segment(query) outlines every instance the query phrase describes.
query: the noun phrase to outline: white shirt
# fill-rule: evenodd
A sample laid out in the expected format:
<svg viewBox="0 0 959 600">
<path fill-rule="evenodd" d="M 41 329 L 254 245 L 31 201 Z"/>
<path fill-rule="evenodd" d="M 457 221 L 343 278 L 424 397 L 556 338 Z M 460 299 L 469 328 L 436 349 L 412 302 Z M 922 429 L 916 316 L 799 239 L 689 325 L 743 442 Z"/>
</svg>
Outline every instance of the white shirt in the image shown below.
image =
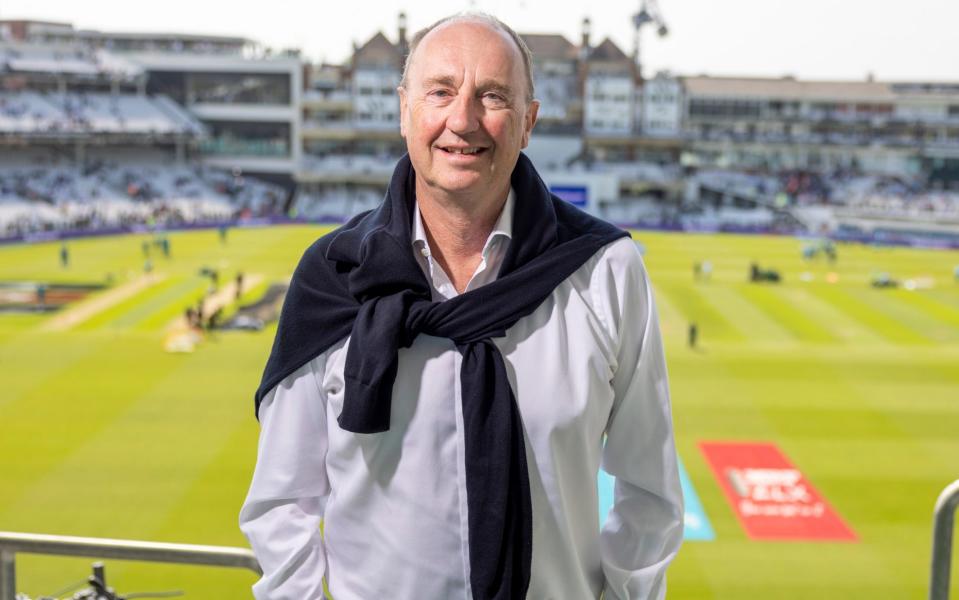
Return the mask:
<svg viewBox="0 0 959 600">
<path fill-rule="evenodd" d="M 494 341 L 505 361 L 524 426 L 533 513 L 533 551 L 528 598 L 538 600 L 599 598 L 631 599 L 664 598 L 666 569 L 681 544 L 683 507 L 672 431 L 666 368 L 651 288 L 636 245 L 625 237 L 604 247 L 554 290 L 538 308 Z M 419 335 L 410 348 L 400 350 L 389 432 L 359 435 L 339 428 L 336 419 L 342 408 L 348 336 L 286 378 L 264 398 L 259 410 L 261 428 L 257 465 L 239 521 L 265 573 L 252 589 L 258 600 L 306 600 L 323 598 L 321 579 L 325 578 L 334 600 L 410 600 L 471 599 L 464 438 L 460 382 L 461 356 L 450 339 Z M 494 280 L 511 236 L 512 191 L 467 290 Z M 413 248 L 434 288 L 434 301 L 456 296 L 456 290 L 431 254 L 418 211 L 414 214 Z M 601 531 L 598 523 L 597 468 L 602 467 L 616 479 L 613 507 Z"/>
</svg>

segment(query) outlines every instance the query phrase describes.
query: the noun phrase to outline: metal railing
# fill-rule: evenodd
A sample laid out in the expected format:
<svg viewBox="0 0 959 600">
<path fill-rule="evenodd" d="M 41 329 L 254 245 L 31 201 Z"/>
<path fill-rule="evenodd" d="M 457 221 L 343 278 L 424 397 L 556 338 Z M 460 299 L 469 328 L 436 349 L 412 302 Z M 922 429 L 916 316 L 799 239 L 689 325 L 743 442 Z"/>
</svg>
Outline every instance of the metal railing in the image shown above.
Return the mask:
<svg viewBox="0 0 959 600">
<path fill-rule="evenodd" d="M 16 600 L 15 554 L 20 553 L 91 557 L 103 559 L 112 559 L 242 568 L 262 575 L 259 564 L 250 549 L 218 546 L 167 543 L 8 532 L 0 532 L 0 600 Z"/>
<path fill-rule="evenodd" d="M 956 510 L 959 505 L 959 479 L 945 488 L 938 498 L 935 506 L 934 515 L 933 541 L 929 598 L 931 600 L 947 600 L 949 596 L 950 578 L 954 524 Z"/>
</svg>

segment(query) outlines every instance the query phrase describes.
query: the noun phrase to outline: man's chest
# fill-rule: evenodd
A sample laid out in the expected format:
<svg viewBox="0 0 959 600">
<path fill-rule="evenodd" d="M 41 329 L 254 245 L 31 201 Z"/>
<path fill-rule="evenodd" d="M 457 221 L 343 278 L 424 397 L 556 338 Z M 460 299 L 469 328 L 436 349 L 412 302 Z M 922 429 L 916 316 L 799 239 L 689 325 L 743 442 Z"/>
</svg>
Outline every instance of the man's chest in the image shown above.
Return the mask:
<svg viewBox="0 0 959 600">
<path fill-rule="evenodd" d="M 509 380 L 519 408 L 527 439 L 534 448 L 569 448 L 572 452 L 584 445 L 599 444 L 612 406 L 613 394 L 610 382 L 615 368 L 613 343 L 593 310 L 572 285 L 564 283 L 530 315 L 519 320 L 504 336 L 493 340 L 503 356 Z M 452 340 L 420 335 L 409 348 L 401 349 L 398 358 L 398 370 L 392 396 L 390 430 L 381 434 L 381 442 L 397 451 L 412 445 L 443 447 L 462 434 L 461 378 L 463 361 Z M 350 339 L 332 349 L 319 385 L 326 395 L 328 415 L 336 417 L 343 409 L 343 372 Z M 355 434 L 341 430 L 334 419 L 329 419 L 331 450 L 356 451 L 360 442 Z"/>
</svg>

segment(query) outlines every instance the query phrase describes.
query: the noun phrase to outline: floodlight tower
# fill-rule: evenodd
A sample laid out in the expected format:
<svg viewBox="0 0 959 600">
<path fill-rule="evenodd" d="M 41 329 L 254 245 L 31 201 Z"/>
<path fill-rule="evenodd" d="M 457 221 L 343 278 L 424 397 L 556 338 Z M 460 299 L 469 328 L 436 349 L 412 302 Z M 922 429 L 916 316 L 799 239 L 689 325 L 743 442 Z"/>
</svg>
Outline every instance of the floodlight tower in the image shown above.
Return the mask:
<svg viewBox="0 0 959 600">
<path fill-rule="evenodd" d="M 641 29 L 645 26 L 651 24 L 656 25 L 658 36 L 663 37 L 668 34 L 668 28 L 662 16 L 657 0 L 641 0 L 639 12 L 632 16 L 632 21 L 634 28 L 634 60 L 637 71 L 637 75 L 642 79 L 642 71 L 640 45 L 641 35 Z"/>
</svg>

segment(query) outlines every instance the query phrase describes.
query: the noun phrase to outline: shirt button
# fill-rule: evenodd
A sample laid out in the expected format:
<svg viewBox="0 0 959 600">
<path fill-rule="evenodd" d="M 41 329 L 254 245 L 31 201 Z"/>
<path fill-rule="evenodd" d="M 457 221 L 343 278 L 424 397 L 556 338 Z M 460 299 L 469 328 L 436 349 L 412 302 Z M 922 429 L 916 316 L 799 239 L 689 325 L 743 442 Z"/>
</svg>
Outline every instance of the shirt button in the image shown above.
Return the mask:
<svg viewBox="0 0 959 600">
<path fill-rule="evenodd" d="M 420 251 L 423 257 L 428 257 L 430 256 L 429 251 L 427 248 L 421 248 Z"/>
</svg>

